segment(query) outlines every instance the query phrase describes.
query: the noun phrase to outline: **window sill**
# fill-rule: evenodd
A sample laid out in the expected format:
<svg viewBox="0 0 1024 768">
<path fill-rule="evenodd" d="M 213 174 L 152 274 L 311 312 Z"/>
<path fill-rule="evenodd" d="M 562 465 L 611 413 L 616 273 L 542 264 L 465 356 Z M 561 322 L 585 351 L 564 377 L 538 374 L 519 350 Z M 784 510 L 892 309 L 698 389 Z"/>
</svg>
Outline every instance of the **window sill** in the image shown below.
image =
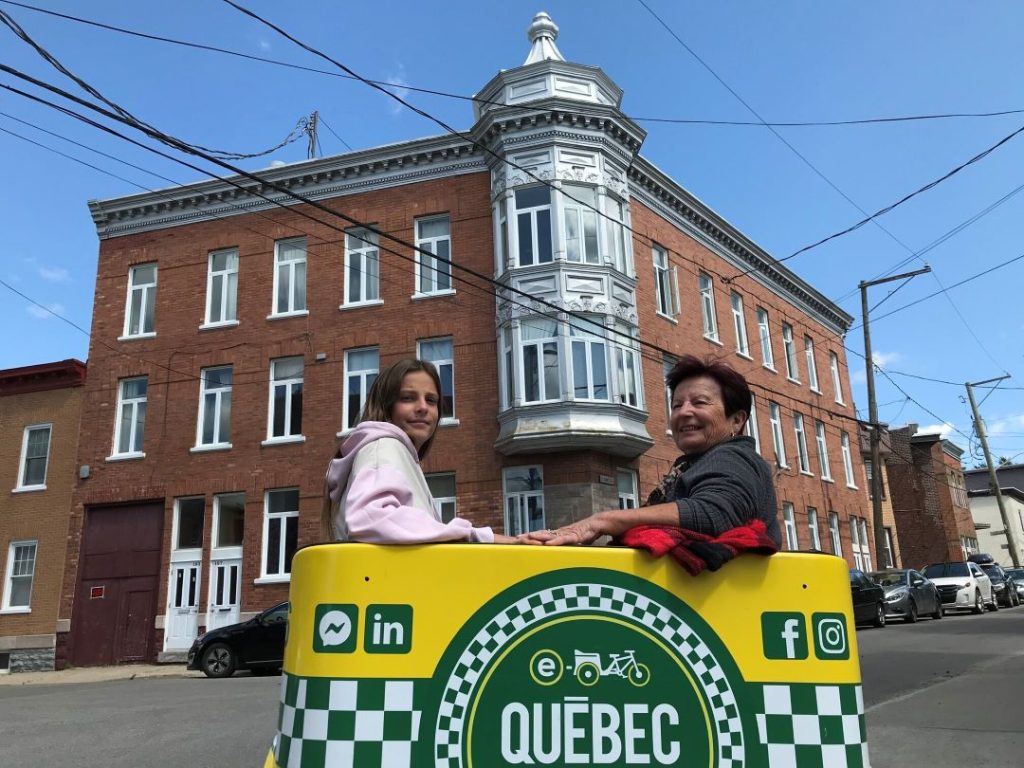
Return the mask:
<svg viewBox="0 0 1024 768">
<path fill-rule="evenodd" d="M 846 403 L 844 401 L 837 399 L 833 401 L 835 402 L 835 403 L 844 407 L 846 406 Z"/>
<path fill-rule="evenodd" d="M 855 490 L 855 491 L 859 490 L 859 487 L 855 485 L 847 483 L 846 486 L 848 489 Z"/>
<path fill-rule="evenodd" d="M 117 338 L 118 341 L 127 341 L 149 339 L 154 338 L 157 336 L 156 332 L 150 332 L 148 333 L 139 334 L 131 335 L 122 335 Z"/>
<path fill-rule="evenodd" d="M 445 418 L 440 420 L 437 427 L 452 427 L 459 426 L 460 422 L 458 418 L 451 417 L 453 418 Z"/>
<path fill-rule="evenodd" d="M 799 470 L 799 474 L 805 476 L 812 477 L 814 476 L 812 472 L 803 470 Z"/>
<path fill-rule="evenodd" d="M 703 337 L 706 340 L 718 346 L 725 346 L 717 337 L 710 336 L 705 334 Z"/>
<path fill-rule="evenodd" d="M 435 298 L 452 296 L 456 294 L 456 289 L 449 289 L 445 290 L 428 293 L 413 293 L 410 298 L 412 301 L 416 301 Z"/>
<path fill-rule="evenodd" d="M 800 380 L 787 375 L 787 381 L 794 384 L 798 385 L 802 385 Z"/>
<path fill-rule="evenodd" d="M 105 458 L 105 462 L 130 461 L 128 460 L 144 459 L 147 455 L 143 452 L 136 452 L 138 453 L 114 454 Z"/>
<path fill-rule="evenodd" d="M 383 306 L 384 302 L 381 300 L 374 300 L 370 301 L 356 302 L 340 304 L 338 308 L 340 312 L 351 309 L 355 309 L 371 307 Z"/>
<path fill-rule="evenodd" d="M 261 446 L 265 447 L 269 446 L 300 443 L 304 443 L 306 439 L 304 435 L 295 435 L 297 436 L 276 437 L 267 439 L 261 442 Z"/>
<path fill-rule="evenodd" d="M 810 391 L 815 394 L 820 395 L 824 394 L 823 393 L 820 389 L 812 386 L 813 387 L 809 387 Z"/>
<path fill-rule="evenodd" d="M 283 584 L 290 583 L 290 574 L 283 574 L 285 575 L 262 576 L 254 579 L 253 584 L 256 585 Z"/>
<path fill-rule="evenodd" d="M 233 444 L 229 443 L 220 443 L 216 444 L 194 446 L 189 449 L 189 453 L 203 453 L 207 452 L 229 450 L 233 448 Z"/>
<path fill-rule="evenodd" d="M 271 313 L 265 318 L 268 320 L 275 320 L 299 317 L 305 317 L 309 315 L 309 310 L 299 310 L 297 311 L 282 313 Z"/>
<path fill-rule="evenodd" d="M 0 615 L 28 614 L 32 613 L 30 607 L 14 607 L 12 608 L 6 608 L 0 609 Z"/>
<path fill-rule="evenodd" d="M 41 491 L 45 491 L 48 487 L 44 484 L 40 485 L 22 486 L 12 489 L 11 493 L 27 493 Z"/>
<path fill-rule="evenodd" d="M 834 479 L 830 477 L 822 476 L 821 479 L 822 481 L 834 484 L 835 483 Z"/>
<path fill-rule="evenodd" d="M 678 325 L 679 321 L 674 317 L 666 314 L 656 310 L 656 315 L 661 318 L 665 320 L 674 324 Z"/>
<path fill-rule="evenodd" d="M 771 364 L 765 363 L 761 366 L 765 369 L 773 373 L 778 373 L 778 370 Z"/>
<path fill-rule="evenodd" d="M 743 352 L 737 349 L 736 355 L 740 357 L 749 361 L 753 362 L 753 357 L 748 353 Z"/>
<path fill-rule="evenodd" d="M 239 325 L 239 320 L 234 320 L 232 321 L 226 321 L 203 323 L 197 328 L 201 331 L 235 327 Z"/>
</svg>

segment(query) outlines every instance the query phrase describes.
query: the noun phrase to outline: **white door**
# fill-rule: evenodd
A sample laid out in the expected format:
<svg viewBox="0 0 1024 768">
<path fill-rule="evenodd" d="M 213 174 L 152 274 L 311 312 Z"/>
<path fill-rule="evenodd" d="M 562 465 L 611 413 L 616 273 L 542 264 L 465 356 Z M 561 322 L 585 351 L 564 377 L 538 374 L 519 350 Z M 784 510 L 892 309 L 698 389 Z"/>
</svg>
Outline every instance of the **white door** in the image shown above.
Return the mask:
<svg viewBox="0 0 1024 768">
<path fill-rule="evenodd" d="M 207 631 L 239 622 L 241 558 L 212 560 L 211 565 L 211 577 Z"/>
<path fill-rule="evenodd" d="M 187 650 L 197 636 L 198 626 L 198 609 L 200 570 L 200 561 L 188 561 L 190 562 L 172 563 L 168 591 L 168 606 L 165 636 L 165 650 Z"/>
</svg>

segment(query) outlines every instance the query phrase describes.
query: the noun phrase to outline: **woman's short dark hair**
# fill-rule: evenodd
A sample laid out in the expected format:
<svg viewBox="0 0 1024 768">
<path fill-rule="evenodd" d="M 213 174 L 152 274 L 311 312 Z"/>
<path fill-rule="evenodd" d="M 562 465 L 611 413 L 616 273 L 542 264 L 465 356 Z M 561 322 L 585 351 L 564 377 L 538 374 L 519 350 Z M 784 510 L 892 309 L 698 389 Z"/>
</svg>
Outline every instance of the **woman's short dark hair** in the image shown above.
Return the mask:
<svg viewBox="0 0 1024 768">
<path fill-rule="evenodd" d="M 684 380 L 702 376 L 706 376 L 714 380 L 720 387 L 726 416 L 730 416 L 739 411 L 743 412 L 749 417 L 752 405 L 752 395 L 745 377 L 726 363 L 712 358 L 700 359 L 693 355 L 683 355 L 666 376 L 666 384 L 671 392 Z"/>
<path fill-rule="evenodd" d="M 395 362 L 379 374 L 370 388 L 359 421 L 377 421 L 386 422 L 390 421 L 392 409 L 399 398 L 403 380 L 407 374 L 417 372 L 426 372 L 433 381 L 439 397 L 441 393 L 441 382 L 436 368 L 431 362 L 412 358 L 404 358 Z M 436 430 L 419 449 L 418 454 L 421 460 L 426 457 L 436 434 Z"/>
</svg>

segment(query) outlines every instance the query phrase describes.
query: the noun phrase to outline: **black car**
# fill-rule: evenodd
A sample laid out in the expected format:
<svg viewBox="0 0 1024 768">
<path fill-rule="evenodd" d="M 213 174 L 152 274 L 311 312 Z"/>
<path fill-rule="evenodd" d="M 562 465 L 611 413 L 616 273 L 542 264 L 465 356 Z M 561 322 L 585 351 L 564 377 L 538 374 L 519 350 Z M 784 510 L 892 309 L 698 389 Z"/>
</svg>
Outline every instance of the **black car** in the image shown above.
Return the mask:
<svg viewBox="0 0 1024 768">
<path fill-rule="evenodd" d="M 188 653 L 188 669 L 201 671 L 210 678 L 223 678 L 231 676 L 237 669 L 248 669 L 256 673 L 275 671 L 282 668 L 289 608 L 289 603 L 285 602 L 274 606 L 247 621 L 219 628 L 200 635 L 194 642 Z"/>
<path fill-rule="evenodd" d="M 1018 604 L 1024 601 L 1024 568 L 1009 568 L 1004 570 L 1008 577 L 1016 586 L 1016 590 L 1018 598 Z"/>
<path fill-rule="evenodd" d="M 979 563 L 982 569 L 990 579 L 996 601 L 1003 607 L 1010 608 L 1019 605 L 1019 601 L 1015 583 L 1006 573 L 1001 566 L 993 562 Z"/>
<path fill-rule="evenodd" d="M 941 619 L 943 615 L 942 600 L 936 585 L 914 569 L 889 569 L 882 571 L 872 572 L 869 577 L 884 589 L 887 616 L 901 618 L 908 623 L 916 622 L 919 616 L 927 614 L 936 619 Z"/>
<path fill-rule="evenodd" d="M 877 627 L 884 627 L 886 622 L 885 594 L 883 588 L 874 582 L 860 570 L 850 570 L 850 578 L 855 624 L 872 623 Z"/>
</svg>

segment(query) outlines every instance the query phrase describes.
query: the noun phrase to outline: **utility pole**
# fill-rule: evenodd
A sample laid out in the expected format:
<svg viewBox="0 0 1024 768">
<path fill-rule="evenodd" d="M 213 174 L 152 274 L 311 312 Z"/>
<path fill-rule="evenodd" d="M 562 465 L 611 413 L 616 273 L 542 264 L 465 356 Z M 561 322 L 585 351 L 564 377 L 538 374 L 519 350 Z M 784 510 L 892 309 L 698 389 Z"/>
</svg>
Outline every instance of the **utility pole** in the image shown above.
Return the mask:
<svg viewBox="0 0 1024 768">
<path fill-rule="evenodd" d="M 995 497 L 1003 524 L 1013 565 L 1017 568 L 1021 565 L 1014 532 L 1010 525 L 1009 517 L 1002 496 L 997 474 L 989 449 L 983 420 L 979 413 L 973 392 L 973 386 L 1002 381 L 1011 377 L 1007 374 L 999 377 L 973 383 L 969 382 L 965 384 L 974 419 L 975 428 L 982 446 L 989 474 L 990 488 Z"/>
<path fill-rule="evenodd" d="M 930 267 L 926 266 L 924 268 L 911 272 L 880 279 L 860 282 L 859 287 L 861 293 L 862 313 L 862 324 L 864 337 L 870 430 L 870 447 L 872 467 L 871 487 L 872 505 L 872 515 L 875 544 L 875 559 L 877 564 L 887 546 L 886 542 L 881 495 L 883 469 L 881 465 L 880 452 L 880 427 L 878 419 L 874 377 L 874 367 L 870 335 L 868 295 L 867 288 L 874 285 L 910 278 L 932 271 Z"/>
<path fill-rule="evenodd" d="M 316 156 L 317 138 L 318 118 L 318 111 L 313 111 L 308 119 L 306 131 L 309 137 L 307 153 L 308 159 L 314 159 Z"/>
</svg>

